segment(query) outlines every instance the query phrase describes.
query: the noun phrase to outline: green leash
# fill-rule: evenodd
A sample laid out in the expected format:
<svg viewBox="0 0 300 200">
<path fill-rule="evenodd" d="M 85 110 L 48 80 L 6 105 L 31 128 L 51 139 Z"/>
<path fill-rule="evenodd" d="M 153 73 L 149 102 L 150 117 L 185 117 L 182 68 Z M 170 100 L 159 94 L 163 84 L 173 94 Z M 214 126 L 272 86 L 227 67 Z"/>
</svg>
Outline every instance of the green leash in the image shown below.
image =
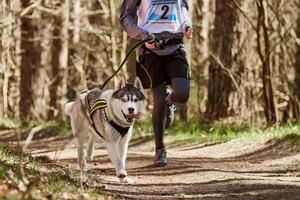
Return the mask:
<svg viewBox="0 0 300 200">
<path fill-rule="evenodd" d="M 100 87 L 101 90 L 105 87 L 110 80 L 116 76 L 116 75 L 122 68 L 133 51 L 141 45 L 142 45 L 148 42 L 153 43 L 159 43 L 159 39 L 157 37 L 153 36 L 138 42 L 133 46 L 130 49 L 126 55 L 124 59 L 121 64 L 120 64 L 118 68 Z"/>
</svg>

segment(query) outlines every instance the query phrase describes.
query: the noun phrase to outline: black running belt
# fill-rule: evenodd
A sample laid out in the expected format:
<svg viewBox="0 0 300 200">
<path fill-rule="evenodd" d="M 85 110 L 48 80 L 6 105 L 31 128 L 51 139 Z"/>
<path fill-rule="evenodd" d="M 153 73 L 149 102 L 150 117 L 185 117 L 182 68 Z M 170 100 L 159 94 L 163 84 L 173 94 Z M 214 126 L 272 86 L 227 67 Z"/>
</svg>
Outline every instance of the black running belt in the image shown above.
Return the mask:
<svg viewBox="0 0 300 200">
<path fill-rule="evenodd" d="M 183 42 L 183 37 L 184 37 L 183 33 L 176 33 L 176 34 L 168 32 L 165 31 L 165 32 L 154 34 L 155 36 L 158 40 L 159 41 L 155 43 L 159 46 L 160 49 L 164 49 L 165 47 L 169 45 L 173 45 L 182 44 Z"/>
</svg>

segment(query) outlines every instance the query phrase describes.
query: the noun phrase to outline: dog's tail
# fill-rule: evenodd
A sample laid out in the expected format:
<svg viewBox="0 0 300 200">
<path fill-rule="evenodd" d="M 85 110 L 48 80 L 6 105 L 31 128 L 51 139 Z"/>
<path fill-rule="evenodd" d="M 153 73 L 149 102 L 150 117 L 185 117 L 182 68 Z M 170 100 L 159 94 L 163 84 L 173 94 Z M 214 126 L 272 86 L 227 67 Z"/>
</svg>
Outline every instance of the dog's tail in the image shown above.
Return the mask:
<svg viewBox="0 0 300 200">
<path fill-rule="evenodd" d="M 74 107 L 74 102 L 68 102 L 67 104 L 66 102 L 66 106 L 65 104 L 64 110 L 66 114 L 71 115 L 72 112 Z"/>
</svg>

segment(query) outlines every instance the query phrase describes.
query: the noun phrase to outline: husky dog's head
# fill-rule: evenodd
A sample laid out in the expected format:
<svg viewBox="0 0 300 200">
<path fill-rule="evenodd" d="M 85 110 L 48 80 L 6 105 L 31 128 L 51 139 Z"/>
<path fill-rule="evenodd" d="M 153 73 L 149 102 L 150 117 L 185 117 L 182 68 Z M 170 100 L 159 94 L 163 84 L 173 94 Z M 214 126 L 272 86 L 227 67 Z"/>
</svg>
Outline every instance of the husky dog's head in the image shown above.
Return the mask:
<svg viewBox="0 0 300 200">
<path fill-rule="evenodd" d="M 134 84 L 135 85 L 126 84 L 126 83 L 125 79 L 121 79 L 112 96 L 111 103 L 113 111 L 116 116 L 123 121 L 128 123 L 132 123 L 135 119 L 139 119 L 141 115 L 143 107 L 143 103 L 145 99 L 144 92 L 142 85 L 139 78 L 136 78 Z"/>
</svg>

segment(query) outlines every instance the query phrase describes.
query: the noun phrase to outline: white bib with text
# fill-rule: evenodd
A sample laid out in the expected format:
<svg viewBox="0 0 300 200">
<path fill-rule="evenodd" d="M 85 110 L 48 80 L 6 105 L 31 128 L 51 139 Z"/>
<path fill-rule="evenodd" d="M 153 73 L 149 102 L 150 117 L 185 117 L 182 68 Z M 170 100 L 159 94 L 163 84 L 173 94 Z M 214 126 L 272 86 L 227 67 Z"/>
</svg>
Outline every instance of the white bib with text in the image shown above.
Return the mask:
<svg viewBox="0 0 300 200">
<path fill-rule="evenodd" d="M 186 27 L 182 27 L 184 23 L 182 10 L 181 5 L 181 0 L 141 0 L 141 3 L 138 9 L 138 26 L 142 29 L 152 33 L 158 33 L 166 31 L 173 33 L 178 33 L 183 31 Z"/>
</svg>

